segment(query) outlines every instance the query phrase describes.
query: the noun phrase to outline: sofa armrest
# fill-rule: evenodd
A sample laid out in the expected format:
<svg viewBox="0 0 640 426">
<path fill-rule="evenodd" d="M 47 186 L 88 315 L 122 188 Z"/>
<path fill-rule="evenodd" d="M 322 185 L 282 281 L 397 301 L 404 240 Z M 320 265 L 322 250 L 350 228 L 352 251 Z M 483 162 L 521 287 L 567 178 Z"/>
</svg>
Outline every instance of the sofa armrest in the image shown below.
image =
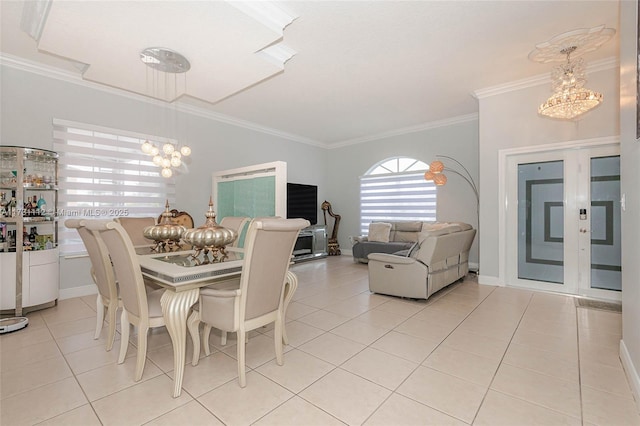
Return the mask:
<svg viewBox="0 0 640 426">
<path fill-rule="evenodd" d="M 404 265 L 416 263 L 416 259 L 408 257 L 382 253 L 372 253 L 367 256 L 370 261 L 377 261 L 385 263 L 395 264 L 400 265 L 400 264 Z"/>
<path fill-rule="evenodd" d="M 360 242 L 364 242 L 368 241 L 368 237 L 366 236 L 350 236 L 349 238 L 352 245 Z"/>
<path fill-rule="evenodd" d="M 429 295 L 429 285 L 428 281 L 429 271 L 428 267 L 415 259 L 401 256 L 377 253 L 371 253 L 369 257 L 368 269 L 369 275 L 369 288 L 371 292 L 410 298 L 426 299 Z"/>
</svg>

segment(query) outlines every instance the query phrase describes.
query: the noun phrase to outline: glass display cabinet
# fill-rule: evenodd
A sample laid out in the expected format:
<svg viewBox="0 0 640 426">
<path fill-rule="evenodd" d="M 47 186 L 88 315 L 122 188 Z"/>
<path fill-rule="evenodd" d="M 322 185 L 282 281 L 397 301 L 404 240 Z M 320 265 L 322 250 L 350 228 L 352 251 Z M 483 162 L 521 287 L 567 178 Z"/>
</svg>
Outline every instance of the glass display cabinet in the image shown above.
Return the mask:
<svg viewBox="0 0 640 426">
<path fill-rule="evenodd" d="M 51 306 L 57 302 L 59 291 L 59 264 L 57 207 L 58 199 L 58 153 L 40 149 L 0 145 L 0 311 L 14 310 L 17 317 L 24 312 Z"/>
</svg>

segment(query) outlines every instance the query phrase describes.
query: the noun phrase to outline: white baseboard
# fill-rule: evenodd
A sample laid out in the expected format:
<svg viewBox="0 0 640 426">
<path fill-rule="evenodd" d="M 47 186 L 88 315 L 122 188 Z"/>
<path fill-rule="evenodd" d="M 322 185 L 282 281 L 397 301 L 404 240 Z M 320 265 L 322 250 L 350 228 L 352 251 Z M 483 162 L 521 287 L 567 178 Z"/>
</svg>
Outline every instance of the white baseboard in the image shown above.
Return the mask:
<svg viewBox="0 0 640 426">
<path fill-rule="evenodd" d="M 70 299 L 70 298 L 81 297 L 89 295 L 97 294 L 98 292 L 96 284 L 91 284 L 87 285 L 69 288 L 64 289 L 60 289 L 59 294 L 59 300 Z"/>
<path fill-rule="evenodd" d="M 636 403 L 636 410 L 640 412 L 640 407 L 637 405 L 640 400 L 640 378 L 636 369 L 632 361 L 625 344 L 623 339 L 620 342 L 620 358 L 627 378 L 631 388 L 634 399 Z"/>
<path fill-rule="evenodd" d="M 480 274 L 479 276 L 478 274 L 478 284 L 497 286 L 504 287 L 504 284 L 500 281 L 499 277 L 484 275 Z"/>
</svg>

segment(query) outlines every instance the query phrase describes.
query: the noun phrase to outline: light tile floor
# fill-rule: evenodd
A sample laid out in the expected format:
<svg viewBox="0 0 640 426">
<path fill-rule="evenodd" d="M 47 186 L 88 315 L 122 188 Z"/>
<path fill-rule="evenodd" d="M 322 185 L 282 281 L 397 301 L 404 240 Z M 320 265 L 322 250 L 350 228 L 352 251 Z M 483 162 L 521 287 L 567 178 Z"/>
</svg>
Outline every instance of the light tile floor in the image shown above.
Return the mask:
<svg viewBox="0 0 640 426">
<path fill-rule="evenodd" d="M 218 334 L 211 333 L 212 356 L 201 358 L 198 367 L 186 366 L 181 398 L 172 398 L 172 347 L 165 329 L 154 330 L 149 336 L 148 358 L 142 381 L 133 383 L 135 348 L 130 347 L 125 364 L 116 365 L 119 335 L 112 351 L 104 351 L 104 338 L 93 340 L 95 296 L 60 301 L 56 307 L 29 314 L 29 328 L 0 337 L 0 423 L 4 426 L 40 424 L 55 425 L 341 425 L 607 425 L 640 425 L 640 418 L 617 353 L 621 332 L 621 314 L 575 307 L 573 298 L 515 289 L 478 285 L 473 275 L 433 296 L 429 301 L 415 301 L 373 294 L 368 291 L 367 267 L 344 255 L 293 265 L 301 283 L 287 314 L 290 345 L 286 347 L 284 367 L 275 363 L 272 326 L 251 333 L 247 349 L 247 388 L 238 387 L 233 336 L 223 348 Z"/>
</svg>

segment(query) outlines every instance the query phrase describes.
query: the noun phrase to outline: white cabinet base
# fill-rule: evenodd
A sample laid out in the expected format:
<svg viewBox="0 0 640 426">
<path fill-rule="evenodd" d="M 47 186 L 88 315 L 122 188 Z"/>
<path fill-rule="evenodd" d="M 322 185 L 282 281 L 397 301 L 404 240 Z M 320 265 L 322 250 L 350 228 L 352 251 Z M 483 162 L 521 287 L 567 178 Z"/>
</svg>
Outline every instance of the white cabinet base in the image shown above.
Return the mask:
<svg viewBox="0 0 640 426">
<path fill-rule="evenodd" d="M 59 296 L 59 248 L 37 251 L 23 251 L 22 268 L 22 308 L 28 308 L 55 302 Z M 0 257 L 0 310 L 13 310 L 16 306 L 16 252 L 1 252 Z"/>
</svg>

